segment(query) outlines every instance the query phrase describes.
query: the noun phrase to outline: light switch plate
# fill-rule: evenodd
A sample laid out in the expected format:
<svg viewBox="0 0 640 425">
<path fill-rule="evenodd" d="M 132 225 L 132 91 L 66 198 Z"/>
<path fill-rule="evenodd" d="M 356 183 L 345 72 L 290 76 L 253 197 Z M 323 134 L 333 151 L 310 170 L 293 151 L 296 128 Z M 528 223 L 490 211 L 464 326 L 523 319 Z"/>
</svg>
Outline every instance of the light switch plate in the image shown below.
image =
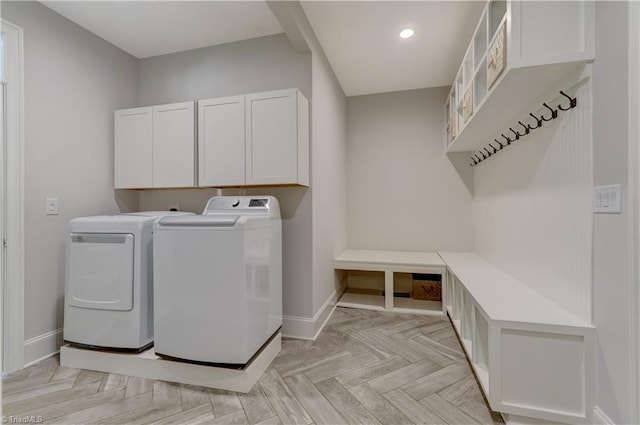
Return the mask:
<svg viewBox="0 0 640 425">
<path fill-rule="evenodd" d="M 58 199 L 56 198 L 46 198 L 46 203 L 45 214 L 48 215 L 58 215 Z"/>
<path fill-rule="evenodd" d="M 622 193 L 620 184 L 616 184 L 614 185 L 598 186 L 594 188 L 593 205 L 593 213 L 613 213 L 618 214 L 622 213 Z"/>
</svg>

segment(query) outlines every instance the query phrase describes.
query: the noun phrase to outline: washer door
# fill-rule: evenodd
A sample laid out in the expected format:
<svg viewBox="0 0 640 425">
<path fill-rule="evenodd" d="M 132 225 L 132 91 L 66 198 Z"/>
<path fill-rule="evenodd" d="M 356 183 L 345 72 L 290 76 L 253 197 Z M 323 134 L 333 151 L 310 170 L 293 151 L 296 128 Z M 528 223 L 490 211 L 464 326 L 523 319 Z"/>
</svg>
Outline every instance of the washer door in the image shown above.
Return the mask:
<svg viewBox="0 0 640 425">
<path fill-rule="evenodd" d="M 108 234 L 76 233 L 70 235 L 69 248 L 67 292 L 67 301 L 70 306 L 94 309 L 128 311 L 133 308 L 134 258 L 134 234 Z"/>
</svg>

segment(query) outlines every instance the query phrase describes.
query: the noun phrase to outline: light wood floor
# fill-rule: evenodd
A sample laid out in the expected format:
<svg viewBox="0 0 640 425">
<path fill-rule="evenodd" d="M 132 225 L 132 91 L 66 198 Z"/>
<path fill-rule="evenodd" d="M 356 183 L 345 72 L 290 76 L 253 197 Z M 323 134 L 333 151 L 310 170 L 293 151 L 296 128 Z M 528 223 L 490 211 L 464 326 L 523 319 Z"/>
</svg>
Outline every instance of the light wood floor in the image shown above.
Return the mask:
<svg viewBox="0 0 640 425">
<path fill-rule="evenodd" d="M 105 373 L 61 367 L 56 356 L 10 375 L 2 381 L 3 415 L 42 417 L 44 424 L 266 424 L 325 424 L 491 424 L 502 423 L 499 416 L 489 411 L 449 322 L 445 318 L 338 308 L 316 341 L 284 339 L 282 351 L 248 394 L 243 394 Z"/>
</svg>

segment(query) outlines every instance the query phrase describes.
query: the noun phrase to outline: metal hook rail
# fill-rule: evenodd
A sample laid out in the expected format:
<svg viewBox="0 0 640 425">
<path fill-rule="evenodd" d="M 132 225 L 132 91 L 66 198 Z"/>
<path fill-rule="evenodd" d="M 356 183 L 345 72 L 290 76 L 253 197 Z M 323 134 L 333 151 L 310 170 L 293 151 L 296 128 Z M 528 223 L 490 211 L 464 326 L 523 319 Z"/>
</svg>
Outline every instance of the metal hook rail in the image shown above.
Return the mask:
<svg viewBox="0 0 640 425">
<path fill-rule="evenodd" d="M 543 105 L 549 113 L 548 117 L 541 114 L 539 117 L 529 112 L 529 116 L 533 118 L 535 126 L 531 124 L 526 124 L 519 120 L 518 123 L 523 128 L 523 132 L 517 131 L 510 127 L 509 130 L 514 135 L 510 137 L 502 133 L 500 134 L 506 141 L 502 142 L 496 138 L 493 142 L 486 143 L 488 146 L 483 147 L 471 156 L 472 161 L 469 165 L 473 167 L 479 164 L 512 144 L 528 135 L 534 130 L 541 128 L 544 122 L 548 122 L 558 118 L 559 111 L 567 111 L 577 106 L 577 98 L 567 95 L 564 91 L 560 91 L 560 94 L 569 101 L 569 106 L 563 106 L 559 103 L 556 109 L 552 108 L 545 102 Z M 499 147 L 493 146 L 494 141 Z"/>
</svg>

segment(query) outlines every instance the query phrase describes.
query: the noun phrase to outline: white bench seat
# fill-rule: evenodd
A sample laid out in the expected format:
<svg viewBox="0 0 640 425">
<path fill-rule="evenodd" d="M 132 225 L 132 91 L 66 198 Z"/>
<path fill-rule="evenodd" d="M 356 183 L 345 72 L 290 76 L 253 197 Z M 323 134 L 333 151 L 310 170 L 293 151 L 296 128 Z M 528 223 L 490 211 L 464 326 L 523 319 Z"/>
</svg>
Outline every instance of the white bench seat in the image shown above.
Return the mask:
<svg viewBox="0 0 640 425">
<path fill-rule="evenodd" d="M 594 405 L 595 327 L 575 316 L 474 253 L 440 252 L 440 256 L 447 266 L 447 277 L 443 292 L 443 304 L 492 409 L 506 414 L 507 422 L 526 423 L 532 418 L 548 422 L 571 423 L 591 423 Z"/>
<path fill-rule="evenodd" d="M 337 306 L 418 314 L 443 314 L 442 303 L 437 301 L 418 300 L 407 298 L 394 297 L 393 278 L 393 273 L 411 273 L 440 274 L 443 279 L 443 288 L 445 276 L 445 264 L 437 253 L 432 252 L 370 250 L 363 250 L 347 249 L 334 259 L 334 269 L 339 270 L 366 271 L 374 271 L 383 272 L 385 277 L 385 288 L 384 295 L 374 295 L 347 290 L 338 301 Z"/>
</svg>

